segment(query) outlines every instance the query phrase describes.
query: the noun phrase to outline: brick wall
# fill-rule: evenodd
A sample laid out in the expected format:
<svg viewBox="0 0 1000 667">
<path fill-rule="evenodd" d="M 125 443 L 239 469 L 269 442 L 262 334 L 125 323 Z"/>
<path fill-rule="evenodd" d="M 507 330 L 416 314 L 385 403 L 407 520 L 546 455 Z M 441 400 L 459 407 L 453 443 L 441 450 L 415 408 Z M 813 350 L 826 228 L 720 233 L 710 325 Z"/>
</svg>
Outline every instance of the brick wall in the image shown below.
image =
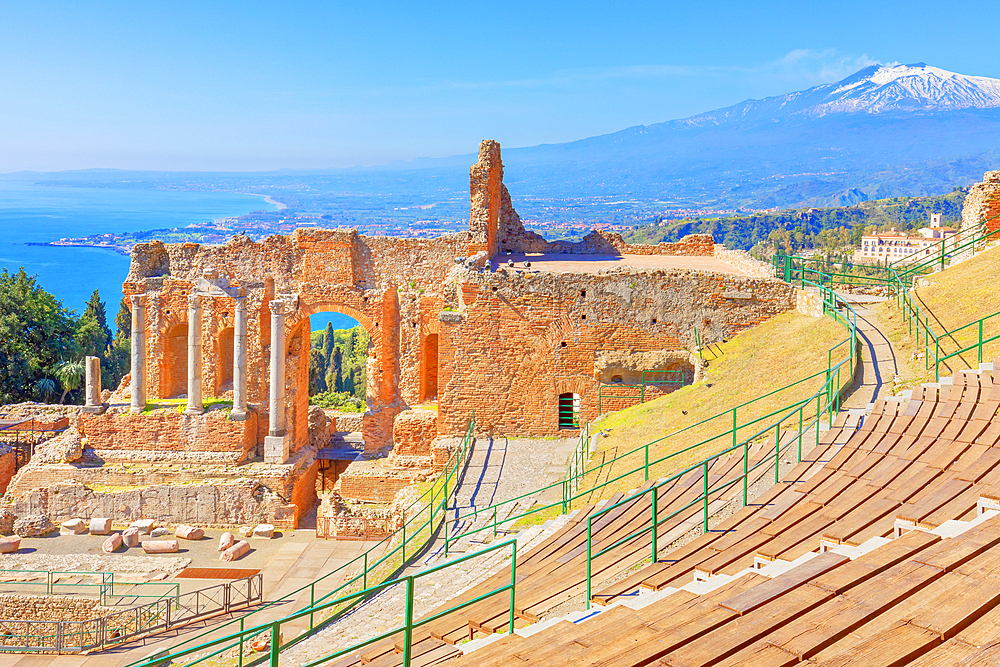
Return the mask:
<svg viewBox="0 0 1000 667">
<path fill-rule="evenodd" d="M 134 415 L 124 410 L 112 409 L 101 415 L 80 415 L 78 425 L 82 436 L 87 437 L 87 446 L 94 449 L 179 451 L 194 452 L 214 452 L 249 451 L 256 447 L 257 433 L 256 415 L 251 412 L 246 421 L 230 421 L 227 417 L 228 409 L 212 409 L 202 415 L 195 416 L 179 414 L 177 409 L 169 408 L 142 414 Z"/>
<path fill-rule="evenodd" d="M 460 281 L 462 307 L 459 313 L 443 313 L 440 319 L 439 432 L 453 434 L 462 432 L 467 418 L 475 409 L 477 429 L 512 434 L 558 435 L 558 398 L 561 393 L 575 393 L 581 397 L 581 419 L 591 420 L 597 415 L 596 357 L 606 350 L 633 352 L 690 350 L 694 345 L 693 325 L 698 326 L 703 341 L 714 341 L 729 337 L 795 306 L 794 288 L 779 282 L 679 270 L 644 272 L 623 271 L 598 274 L 516 274 L 467 272 Z"/>
</svg>

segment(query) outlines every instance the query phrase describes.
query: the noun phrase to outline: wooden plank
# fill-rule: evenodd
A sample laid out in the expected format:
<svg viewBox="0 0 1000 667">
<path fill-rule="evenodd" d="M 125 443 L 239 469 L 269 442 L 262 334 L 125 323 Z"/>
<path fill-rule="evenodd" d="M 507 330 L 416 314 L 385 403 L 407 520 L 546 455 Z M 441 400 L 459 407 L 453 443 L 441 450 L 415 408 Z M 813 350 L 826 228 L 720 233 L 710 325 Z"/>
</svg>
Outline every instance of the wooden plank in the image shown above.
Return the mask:
<svg viewBox="0 0 1000 667">
<path fill-rule="evenodd" d="M 955 478 L 971 482 L 978 482 L 991 470 L 1000 464 L 1000 448 L 987 447 L 979 457 L 956 473 Z"/>
<path fill-rule="evenodd" d="M 850 561 L 848 557 L 830 552 L 818 556 L 803 564 L 746 591 L 729 598 L 718 604 L 743 615 L 775 599 L 814 578 Z"/>
<path fill-rule="evenodd" d="M 903 665 L 924 655 L 942 642 L 941 638 L 929 631 L 904 623 L 900 623 L 889 631 L 869 639 L 837 657 L 817 663 L 823 667 L 867 667 L 879 665 Z"/>
<path fill-rule="evenodd" d="M 942 639 L 950 639 L 1000 603 L 1000 582 L 995 579 L 978 579 L 971 577 L 966 578 L 930 602 L 908 622 L 912 625 L 932 632 Z"/>
<path fill-rule="evenodd" d="M 903 536 L 810 581 L 810 585 L 815 585 L 838 594 L 842 594 L 863 583 L 867 582 L 873 577 L 916 555 L 941 540 L 939 536 L 919 531 L 911 531 Z"/>
<path fill-rule="evenodd" d="M 897 501 L 889 500 L 879 496 L 872 496 L 853 512 L 839 520 L 824 530 L 823 537 L 834 542 L 843 543 L 886 516 L 894 515 L 895 511 L 901 504 Z"/>
<path fill-rule="evenodd" d="M 772 629 L 786 624 L 835 597 L 831 592 L 808 585 L 801 585 L 741 616 L 734 618 L 715 630 L 678 647 L 664 656 L 668 662 L 693 666 L 710 664 L 720 658 L 725 658 L 750 645 L 769 633 Z"/>
<path fill-rule="evenodd" d="M 785 554 L 801 545 L 805 545 L 805 549 L 798 549 L 799 555 L 819 548 L 819 539 L 825 529 L 834 522 L 819 512 L 798 524 L 792 529 L 757 549 L 758 555 L 773 560 L 779 558 L 790 560 L 798 556 L 790 556 Z"/>
<path fill-rule="evenodd" d="M 962 520 L 970 512 L 976 510 L 980 496 L 980 489 L 976 486 L 972 486 L 956 497 L 930 514 L 921 519 L 919 523 L 923 527 L 934 529 L 948 520 Z"/>
</svg>

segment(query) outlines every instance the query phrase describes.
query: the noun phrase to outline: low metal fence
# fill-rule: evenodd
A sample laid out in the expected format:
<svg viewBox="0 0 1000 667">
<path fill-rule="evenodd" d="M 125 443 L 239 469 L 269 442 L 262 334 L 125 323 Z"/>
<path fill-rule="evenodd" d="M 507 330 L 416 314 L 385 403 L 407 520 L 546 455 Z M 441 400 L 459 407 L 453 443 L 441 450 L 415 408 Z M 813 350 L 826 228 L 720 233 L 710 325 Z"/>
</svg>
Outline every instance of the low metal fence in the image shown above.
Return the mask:
<svg viewBox="0 0 1000 667">
<path fill-rule="evenodd" d="M 251 576 L 149 603 L 112 612 L 104 616 L 80 621 L 0 620 L 0 652 L 78 653 L 85 651 L 102 650 L 128 642 L 142 636 L 175 628 L 203 618 L 247 608 L 262 601 L 262 575 L 256 574 Z"/>
</svg>

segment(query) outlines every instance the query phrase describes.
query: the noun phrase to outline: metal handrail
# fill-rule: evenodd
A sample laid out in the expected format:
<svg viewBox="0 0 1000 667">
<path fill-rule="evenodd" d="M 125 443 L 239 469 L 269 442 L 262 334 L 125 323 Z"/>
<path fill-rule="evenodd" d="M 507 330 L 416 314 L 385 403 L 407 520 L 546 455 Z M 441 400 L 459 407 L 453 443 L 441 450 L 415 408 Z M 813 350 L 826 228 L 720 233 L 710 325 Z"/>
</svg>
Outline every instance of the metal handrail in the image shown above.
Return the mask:
<svg viewBox="0 0 1000 667">
<path fill-rule="evenodd" d="M 302 667 L 313 667 L 403 632 L 403 666 L 409 667 L 412 658 L 413 630 L 446 615 L 497 594 L 510 591 L 509 615 L 510 628 L 513 629 L 515 608 L 517 540 L 510 539 L 417 573 L 379 583 L 350 594 L 309 607 L 279 619 L 235 632 L 214 640 L 178 651 L 174 648 L 131 664 L 141 667 L 150 667 L 172 664 L 180 658 L 213 649 L 185 665 L 190 667 L 236 647 L 239 655 L 238 665 L 243 665 L 243 647 L 245 643 L 265 634 L 269 635 L 268 655 L 261 659 L 252 661 L 248 665 L 266 663 L 273 667 L 277 667 L 280 651 L 303 641 L 310 633 L 304 633 L 282 644 L 282 625 L 309 616 L 311 625 L 315 614 L 346 604 L 350 606 L 383 590 L 401 584 L 406 584 L 404 620 L 402 625 L 308 663 Z M 414 596 L 415 582 L 422 577 L 507 547 L 511 547 L 511 576 L 510 583 L 414 622 Z"/>
<path fill-rule="evenodd" d="M 258 607 L 244 616 L 208 630 L 175 645 L 174 649 L 197 641 L 226 627 L 238 625 L 243 633 L 248 618 L 285 601 L 295 599 L 307 589 L 310 593 L 310 602 L 307 610 L 324 603 L 328 599 L 360 581 L 363 590 L 369 588 L 369 577 L 399 552 L 401 559 L 401 566 L 406 564 L 407 545 L 419 539 L 428 540 L 440 523 L 445 526 L 445 547 L 448 548 L 446 515 L 449 499 L 453 496 L 458 485 L 452 478 L 458 476 L 467 462 L 474 436 L 475 417 L 474 412 L 462 441 L 446 465 L 445 470 L 420 497 L 404 509 L 403 516 L 412 508 L 422 502 L 428 503 L 405 521 L 402 526 L 373 547 L 342 566 L 289 593 Z M 359 564 L 362 570 L 330 592 L 317 598 L 316 586 L 329 578 L 351 570 Z M 410 557 L 418 553 L 424 542 L 410 548 Z M 388 549 L 381 557 L 369 556 L 380 549 Z M 417 526 L 417 519 L 426 512 L 429 517 Z M 137 660 L 126 667 L 133 667 L 145 663 Z M 310 633 L 316 628 L 310 626 Z"/>
<path fill-rule="evenodd" d="M 743 504 L 748 502 L 749 475 L 774 457 L 775 484 L 779 481 L 779 470 L 781 454 L 781 424 L 798 416 L 798 461 L 802 456 L 802 442 L 804 433 L 815 426 L 817 446 L 819 442 L 820 424 L 823 412 L 827 413 L 828 422 L 832 423 L 834 412 L 838 410 L 841 386 L 840 367 L 849 363 L 853 373 L 857 340 L 856 315 L 852 306 L 823 285 L 817 285 L 823 297 L 824 311 L 850 329 L 851 350 L 849 355 L 827 371 L 827 378 L 822 388 L 810 397 L 756 420 L 763 421 L 780 413 L 782 417 L 740 442 L 736 442 L 736 428 L 732 431 L 734 439 L 732 446 L 680 471 L 645 490 L 635 493 L 609 506 L 588 515 L 586 573 L 587 594 L 586 603 L 589 610 L 592 596 L 592 566 L 593 560 L 615 548 L 651 532 L 652 562 L 657 560 L 657 530 L 660 524 L 699 503 L 703 506 L 702 528 L 707 532 L 709 520 L 709 498 L 722 492 L 741 481 L 743 482 Z M 647 493 L 651 494 L 651 518 L 649 526 L 640 529 L 593 554 L 593 521 L 624 504 L 633 503 Z M 664 518 L 658 517 L 657 500 L 661 488 L 700 468 L 702 472 L 703 491 L 700 496 Z M 709 464 L 741 448 L 743 449 L 743 474 L 709 489 Z M 749 448 L 751 443 L 774 430 L 775 452 L 749 467 Z M 804 411 L 815 399 L 817 408 L 815 420 L 805 424 Z M 839 314 L 841 309 L 847 309 L 848 317 Z M 648 481 L 648 456 L 647 452 L 646 477 Z M 844 344 L 842 340 L 830 352 Z M 824 397 L 826 401 L 825 411 L 822 405 Z M 618 479 L 636 472 L 631 471 Z"/>
</svg>

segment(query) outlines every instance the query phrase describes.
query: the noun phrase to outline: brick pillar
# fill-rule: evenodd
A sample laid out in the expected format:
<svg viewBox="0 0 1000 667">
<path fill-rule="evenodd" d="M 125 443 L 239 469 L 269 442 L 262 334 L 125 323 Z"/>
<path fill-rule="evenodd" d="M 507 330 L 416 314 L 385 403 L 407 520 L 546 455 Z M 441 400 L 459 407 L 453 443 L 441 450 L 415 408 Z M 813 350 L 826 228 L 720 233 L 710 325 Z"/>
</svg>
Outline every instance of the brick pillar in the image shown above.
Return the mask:
<svg viewBox="0 0 1000 667">
<path fill-rule="evenodd" d="M 187 407 L 184 414 L 189 415 L 199 415 L 205 412 L 202 399 L 202 352 L 201 319 L 202 306 L 200 296 L 193 294 L 189 296 L 188 325 L 188 358 Z"/>
<path fill-rule="evenodd" d="M 235 297 L 235 319 L 233 368 L 233 409 L 230 415 L 230 419 L 237 421 L 245 420 L 247 416 L 247 400 L 246 396 L 247 384 L 246 353 L 247 331 L 247 311 L 246 296 L 242 294 Z"/>
<path fill-rule="evenodd" d="M 130 296 L 132 317 L 131 336 L 131 413 L 140 413 L 146 406 L 146 361 L 145 310 L 144 297 L 140 295 Z"/>
<path fill-rule="evenodd" d="M 271 311 L 271 333 L 269 407 L 269 431 L 264 440 L 264 462 L 282 464 L 287 462 L 289 454 L 289 436 L 286 429 L 285 416 L 285 359 L 286 355 L 285 344 L 285 315 L 283 302 L 274 299 L 269 304 Z"/>
</svg>

